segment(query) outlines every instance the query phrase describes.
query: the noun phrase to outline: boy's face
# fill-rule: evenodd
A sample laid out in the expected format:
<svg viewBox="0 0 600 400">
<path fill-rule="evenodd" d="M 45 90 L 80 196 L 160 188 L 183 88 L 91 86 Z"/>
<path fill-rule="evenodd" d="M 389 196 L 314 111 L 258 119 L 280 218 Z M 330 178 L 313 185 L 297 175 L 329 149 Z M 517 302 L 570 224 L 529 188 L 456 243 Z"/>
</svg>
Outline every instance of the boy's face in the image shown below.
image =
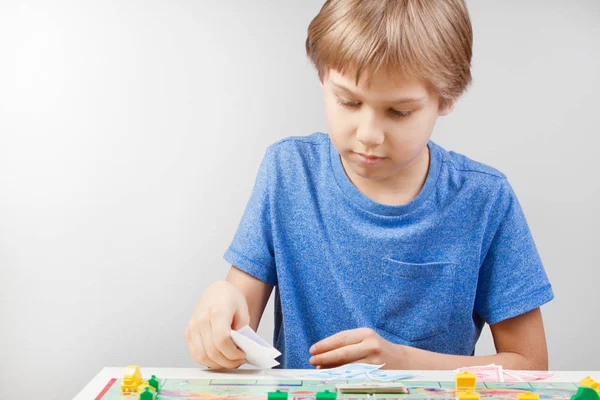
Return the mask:
<svg viewBox="0 0 600 400">
<path fill-rule="evenodd" d="M 439 98 L 424 81 L 401 76 L 392 76 L 386 73 L 378 73 L 372 76 L 367 87 L 364 79 L 356 87 L 354 74 L 343 75 L 331 68 L 324 76 L 322 83 L 328 132 L 334 146 L 340 154 L 345 168 L 350 168 L 352 173 L 369 180 L 391 180 L 414 161 L 422 158 L 438 116 L 447 114 L 451 107 L 441 110 Z"/>
</svg>

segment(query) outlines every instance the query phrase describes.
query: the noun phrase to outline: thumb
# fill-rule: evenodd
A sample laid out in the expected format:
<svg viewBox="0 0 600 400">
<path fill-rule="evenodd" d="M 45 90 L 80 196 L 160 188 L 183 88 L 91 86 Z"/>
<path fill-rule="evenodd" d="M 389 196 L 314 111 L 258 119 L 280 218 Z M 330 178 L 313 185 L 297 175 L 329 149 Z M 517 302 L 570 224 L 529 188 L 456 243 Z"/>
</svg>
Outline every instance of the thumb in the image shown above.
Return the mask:
<svg viewBox="0 0 600 400">
<path fill-rule="evenodd" d="M 238 303 L 238 306 L 234 314 L 232 324 L 232 330 L 237 330 L 242 328 L 245 326 L 250 324 L 250 317 L 247 303 L 244 297 L 244 299 Z"/>
</svg>

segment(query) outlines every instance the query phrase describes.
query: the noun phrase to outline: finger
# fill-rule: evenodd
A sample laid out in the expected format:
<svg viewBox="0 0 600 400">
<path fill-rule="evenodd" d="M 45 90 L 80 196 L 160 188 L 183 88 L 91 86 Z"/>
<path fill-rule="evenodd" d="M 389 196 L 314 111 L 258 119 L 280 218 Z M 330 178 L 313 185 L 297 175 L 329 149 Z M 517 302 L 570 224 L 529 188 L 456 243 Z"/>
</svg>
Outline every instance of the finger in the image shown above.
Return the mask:
<svg viewBox="0 0 600 400">
<path fill-rule="evenodd" d="M 202 342 L 207 355 L 210 360 L 220 366 L 220 368 L 234 368 L 238 366 L 236 363 L 226 358 L 216 346 L 213 339 L 212 330 L 212 326 L 210 322 L 201 326 L 200 333 L 202 337 Z"/>
<path fill-rule="evenodd" d="M 317 365 L 323 368 L 331 368 L 335 366 L 343 365 L 356 362 L 368 356 L 369 350 L 362 343 L 352 344 L 323 353 L 312 356 L 309 361 L 311 365 Z"/>
<path fill-rule="evenodd" d="M 213 341 L 215 345 L 220 352 L 229 360 L 242 363 L 245 360 L 246 354 L 236 346 L 231 337 L 231 329 L 226 318 L 218 317 L 211 321 Z"/>
<path fill-rule="evenodd" d="M 199 334 L 195 335 L 191 333 L 189 327 L 186 333 L 189 338 L 188 347 L 193 360 L 199 364 L 204 365 L 212 369 L 220 369 L 219 365 L 211 361 L 206 354 L 201 338 Z"/>
<path fill-rule="evenodd" d="M 365 334 L 362 329 L 353 329 L 340 332 L 322 340 L 313 345 L 310 349 L 310 354 L 313 355 L 324 353 L 353 344 L 360 343 L 364 338 Z"/>
</svg>

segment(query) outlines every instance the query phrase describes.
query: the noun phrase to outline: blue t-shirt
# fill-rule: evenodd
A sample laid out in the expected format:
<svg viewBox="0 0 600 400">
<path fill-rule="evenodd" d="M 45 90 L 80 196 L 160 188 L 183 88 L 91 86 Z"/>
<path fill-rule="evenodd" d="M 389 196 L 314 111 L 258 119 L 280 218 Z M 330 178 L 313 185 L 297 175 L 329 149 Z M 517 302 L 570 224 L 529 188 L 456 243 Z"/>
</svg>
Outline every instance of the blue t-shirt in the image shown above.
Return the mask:
<svg viewBox="0 0 600 400">
<path fill-rule="evenodd" d="M 520 205 L 505 176 L 496 170 L 429 142 L 430 168 L 424 185 L 418 196 L 406 205 L 392 206 L 375 202 L 358 190 L 347 177 L 337 152 L 326 134 L 316 133 L 310 136 L 288 138 L 270 146 L 260 167 L 252 194 L 235 236 L 224 257 L 231 264 L 276 288 L 274 345 L 282 354 L 279 360 L 282 368 L 309 368 L 309 349 L 312 344 L 343 330 L 369 327 L 391 342 L 447 354 L 472 355 L 484 323 L 493 324 L 537 308 L 553 298 L 553 293 Z"/>
</svg>

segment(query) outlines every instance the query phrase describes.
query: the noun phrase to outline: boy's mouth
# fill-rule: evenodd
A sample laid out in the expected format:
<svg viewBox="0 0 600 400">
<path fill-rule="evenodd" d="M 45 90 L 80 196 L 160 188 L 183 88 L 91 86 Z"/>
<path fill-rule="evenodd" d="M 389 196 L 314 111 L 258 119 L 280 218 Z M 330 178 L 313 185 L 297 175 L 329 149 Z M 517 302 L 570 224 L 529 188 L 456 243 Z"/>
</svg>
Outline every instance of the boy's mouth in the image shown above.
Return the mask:
<svg viewBox="0 0 600 400">
<path fill-rule="evenodd" d="M 356 156 L 357 155 L 360 162 L 367 165 L 375 165 L 385 159 L 385 157 L 382 157 L 360 153 L 355 152 Z"/>
</svg>

